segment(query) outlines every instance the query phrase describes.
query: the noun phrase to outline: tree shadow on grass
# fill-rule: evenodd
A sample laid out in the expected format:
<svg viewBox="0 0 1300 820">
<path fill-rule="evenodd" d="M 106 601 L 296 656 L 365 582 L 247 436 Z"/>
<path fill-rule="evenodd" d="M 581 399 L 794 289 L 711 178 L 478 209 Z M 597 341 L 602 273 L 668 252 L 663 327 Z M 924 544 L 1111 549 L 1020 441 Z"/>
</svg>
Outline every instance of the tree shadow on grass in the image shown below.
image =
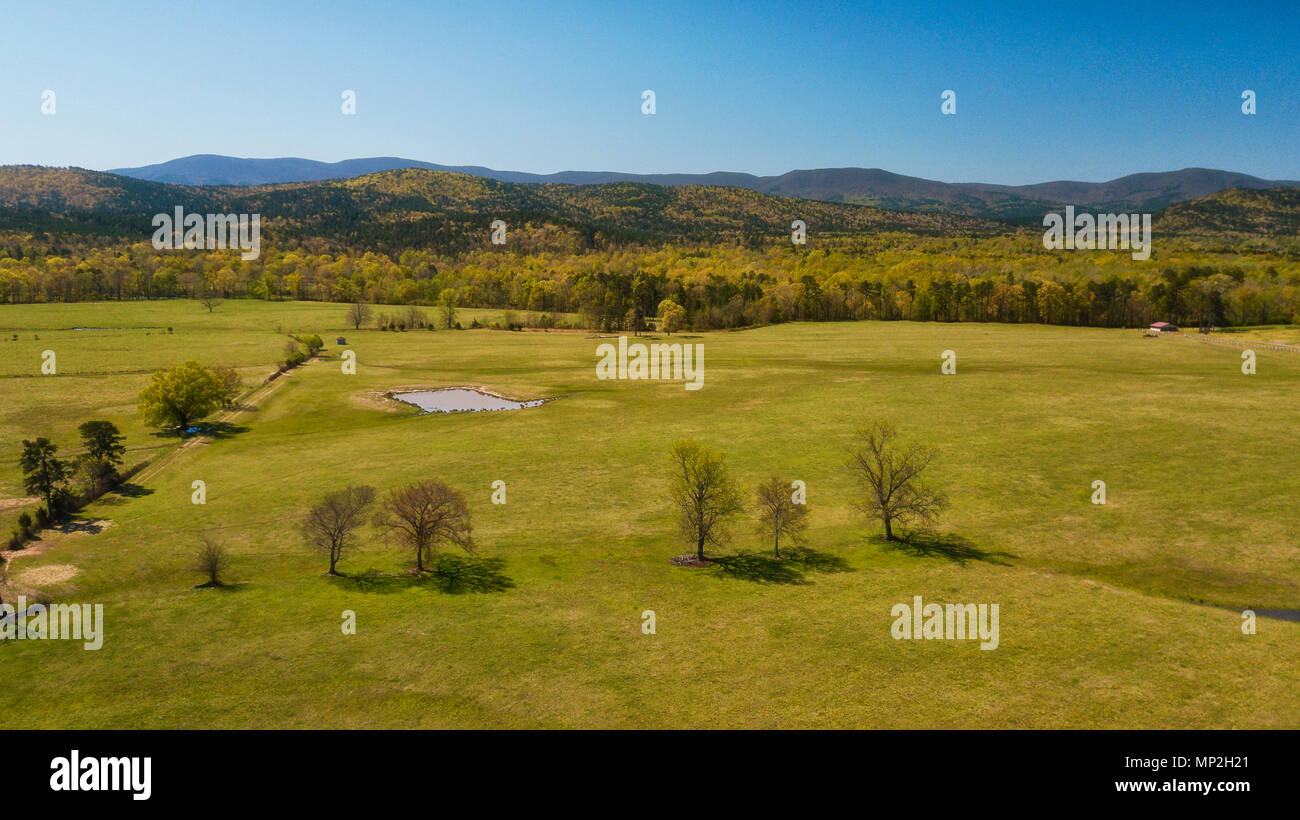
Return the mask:
<svg viewBox="0 0 1300 820">
<path fill-rule="evenodd" d="M 435 561 L 435 568 L 424 576 L 424 584 L 445 593 L 458 594 L 470 592 L 502 592 L 515 586 L 514 582 L 502 572 L 506 562 L 498 558 L 461 557 L 450 555 L 439 555 Z"/>
<path fill-rule="evenodd" d="M 757 583 L 772 584 L 805 585 L 814 583 L 806 578 L 806 572 L 843 572 L 851 570 L 845 561 L 838 556 L 806 548 L 788 548 L 781 559 L 763 553 L 743 553 L 718 557 L 710 556 L 709 561 L 720 569 L 721 575 Z"/>
<path fill-rule="evenodd" d="M 981 561 L 1003 566 L 1011 566 L 1010 562 L 1003 559 L 1015 559 L 1019 557 L 1009 552 L 983 550 L 973 544 L 968 538 L 952 533 L 939 534 L 931 531 L 920 531 L 907 534 L 897 541 L 881 541 L 887 549 L 904 551 L 920 557 L 941 557 L 962 565 L 972 560 Z"/>
<path fill-rule="evenodd" d="M 193 589 L 197 590 L 206 589 L 214 589 L 222 592 L 231 593 L 240 591 L 249 586 L 249 582 L 243 581 L 235 581 L 233 582 L 205 582 L 194 586 Z"/>
<path fill-rule="evenodd" d="M 216 422 L 208 422 L 203 424 L 204 431 L 200 434 L 212 439 L 228 439 L 240 434 L 248 432 L 251 428 L 245 425 L 238 424 L 222 421 Z"/>
<path fill-rule="evenodd" d="M 409 588 L 418 584 L 418 579 L 411 573 L 396 574 L 383 572 L 373 567 L 357 573 L 342 573 L 327 577 L 330 582 L 338 586 L 370 593 L 387 594 Z"/>
<path fill-rule="evenodd" d="M 201 421 L 193 423 L 185 428 L 170 428 L 157 431 L 151 434 L 154 438 L 188 440 L 201 437 L 216 440 L 228 439 L 240 434 L 248 432 L 251 428 L 245 425 L 224 421 Z M 186 430 L 197 428 L 195 432 L 190 433 Z"/>
<path fill-rule="evenodd" d="M 846 572 L 853 570 L 841 556 L 804 547 L 788 548 L 783 551 L 783 559 L 802 569 L 823 573 Z"/>
<path fill-rule="evenodd" d="M 97 500 L 101 503 L 119 504 L 124 502 L 121 497 L 130 498 L 137 498 L 153 494 L 155 490 L 133 483 L 123 483 Z"/>
<path fill-rule="evenodd" d="M 501 559 L 442 555 L 435 559 L 433 568 L 421 574 L 416 572 L 388 573 L 372 568 L 359 573 L 345 574 L 330 577 L 330 581 L 338 585 L 368 593 L 387 594 L 411 588 L 424 588 L 450 594 L 501 592 L 514 587 L 514 582 L 502 572 L 506 563 Z"/>
<path fill-rule="evenodd" d="M 55 532 L 63 534 L 97 534 L 104 529 L 105 525 L 98 520 L 91 519 L 78 515 L 73 517 L 62 520 L 46 529 L 51 532 Z"/>
</svg>

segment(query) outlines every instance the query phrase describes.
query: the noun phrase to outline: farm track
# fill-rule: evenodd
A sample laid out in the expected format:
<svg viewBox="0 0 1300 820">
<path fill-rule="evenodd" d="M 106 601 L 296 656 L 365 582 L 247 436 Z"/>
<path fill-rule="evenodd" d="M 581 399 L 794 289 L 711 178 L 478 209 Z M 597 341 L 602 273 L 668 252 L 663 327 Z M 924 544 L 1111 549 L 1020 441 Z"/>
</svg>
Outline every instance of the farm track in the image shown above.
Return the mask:
<svg viewBox="0 0 1300 820">
<path fill-rule="evenodd" d="M 274 380 L 261 385 L 236 406 L 214 417 L 214 421 L 232 423 L 246 413 L 256 408 L 257 404 L 269 398 L 298 368 L 282 374 Z M 42 539 L 44 548 L 5 552 L 7 559 L 0 571 L 0 592 L 7 594 L 9 590 L 11 572 L 16 559 L 23 557 L 33 557 L 42 554 L 58 544 L 63 534 L 53 527 L 49 534 L 56 537 Z M 207 436 L 196 435 L 157 459 L 133 478 L 132 482 L 142 485 L 159 474 L 183 452 L 204 442 Z M 313 358 L 299 367 L 305 367 Z"/>
<path fill-rule="evenodd" d="M 287 379 L 291 378 L 297 368 L 282 374 L 274 380 L 264 384 L 248 396 L 236 406 L 219 414 L 212 420 L 224 423 L 232 423 L 246 413 L 256 408 L 257 404 L 269 398 Z M 208 436 L 196 435 L 161 457 L 143 470 L 133 480 L 142 485 L 159 474 L 183 452 L 208 440 Z M 306 362 L 299 367 L 306 367 L 311 362 Z"/>
</svg>

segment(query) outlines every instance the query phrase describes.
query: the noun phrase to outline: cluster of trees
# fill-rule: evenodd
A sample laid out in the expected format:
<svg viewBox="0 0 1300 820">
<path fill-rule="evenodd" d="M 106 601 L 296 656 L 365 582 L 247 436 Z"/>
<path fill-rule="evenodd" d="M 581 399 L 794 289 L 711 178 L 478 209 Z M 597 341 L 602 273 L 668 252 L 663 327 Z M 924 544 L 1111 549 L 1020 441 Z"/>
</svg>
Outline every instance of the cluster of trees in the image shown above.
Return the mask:
<svg viewBox="0 0 1300 820">
<path fill-rule="evenodd" d="M 119 472 L 125 454 L 124 437 L 115 425 L 105 420 L 90 420 L 78 427 L 83 451 L 72 458 L 60 458 L 58 446 L 45 436 L 23 441 L 19 462 L 25 490 L 45 502 L 33 515 L 25 511 L 19 515 L 18 528 L 11 536 L 9 544 L 10 549 L 18 549 L 45 527 L 83 506 L 119 484 L 125 479 Z"/>
<path fill-rule="evenodd" d="M 369 519 L 372 524 L 408 550 L 413 556 L 416 572 L 421 573 L 428 571 L 427 561 L 435 560 L 442 546 L 451 544 L 473 553 L 472 526 L 468 504 L 463 494 L 439 479 L 427 479 L 393 490 L 382 500 L 377 511 Z M 338 575 L 337 565 L 347 551 L 354 547 L 367 520 L 367 514 L 376 500 L 376 491 L 372 486 L 360 485 L 329 493 L 307 513 L 301 524 L 304 539 L 310 548 L 328 557 L 328 575 Z"/>
<path fill-rule="evenodd" d="M 945 494 L 925 485 L 920 478 L 935 457 L 935 450 L 919 443 L 901 444 L 893 425 L 878 420 L 860 429 L 848 453 L 847 467 L 861 488 L 855 502 L 860 510 L 883 525 L 885 541 L 901 540 L 894 527 L 907 523 L 932 524 L 948 504 Z M 723 546 L 728 536 L 728 523 L 745 510 L 744 494 L 728 470 L 723 455 L 693 441 L 681 441 L 671 449 L 668 496 L 677 513 L 679 532 L 694 547 L 697 561 L 706 562 L 705 548 Z M 807 528 L 808 506 L 793 483 L 774 476 L 755 488 L 758 532 L 771 544 L 774 557 L 779 559 L 782 540 L 799 545 Z"/>
<path fill-rule="evenodd" d="M 415 572 L 422 575 L 436 569 L 441 550 L 448 546 L 456 546 L 472 554 L 474 549 L 470 511 L 464 495 L 441 480 L 428 478 L 391 491 L 380 500 L 373 486 L 357 485 L 328 493 L 305 514 L 299 525 L 305 543 L 310 550 L 328 560 L 328 576 L 339 576 L 338 563 L 358 545 L 367 523 L 412 555 Z M 200 535 L 193 569 L 204 577 L 203 587 L 221 587 L 226 585 L 223 575 L 230 565 L 229 554 L 219 540 L 206 533 Z"/>
<path fill-rule="evenodd" d="M 277 376 L 299 366 L 313 357 L 319 355 L 324 346 L 324 342 L 318 334 L 303 337 L 293 336 L 286 342 L 284 352 L 285 358 L 279 366 Z"/>
<path fill-rule="evenodd" d="M 823 238 L 805 247 L 783 242 L 637 245 L 589 249 L 477 248 L 451 254 L 416 248 L 395 253 L 314 251 L 307 246 L 265 250 L 259 260 L 241 260 L 236 252 L 164 253 L 145 243 L 86 246 L 30 236 L 0 240 L 0 301 L 18 302 L 179 297 L 297 299 L 410 306 L 438 306 L 452 328 L 457 306 L 576 314 L 580 327 L 632 331 L 637 317 L 646 320 L 666 298 L 683 308 L 682 327 L 700 330 L 793 321 L 874 319 L 887 320 L 1034 322 L 1114 327 L 1139 326 L 1159 318 L 1185 325 L 1273 324 L 1300 321 L 1300 250 L 1273 245 L 1257 248 L 1246 242 L 1219 248 L 1172 237 L 1161 242 L 1159 260 L 1136 262 L 1124 252 L 1051 252 L 1043 250 L 1037 234 L 963 238 L 884 233 L 861 236 Z M 379 322 L 387 328 L 422 326 L 400 311 Z M 356 316 L 357 328 L 371 316 Z"/>
</svg>

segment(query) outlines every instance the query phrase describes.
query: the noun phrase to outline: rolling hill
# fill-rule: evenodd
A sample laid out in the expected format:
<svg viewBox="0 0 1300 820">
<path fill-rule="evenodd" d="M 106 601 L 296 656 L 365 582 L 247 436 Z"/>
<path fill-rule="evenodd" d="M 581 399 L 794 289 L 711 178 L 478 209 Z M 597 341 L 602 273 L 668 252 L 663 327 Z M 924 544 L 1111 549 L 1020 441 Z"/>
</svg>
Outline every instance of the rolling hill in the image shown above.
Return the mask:
<svg viewBox="0 0 1300 820">
<path fill-rule="evenodd" d="M 811 233 L 851 234 L 892 231 L 929 235 L 984 236 L 1017 231 L 1015 220 L 1000 221 L 939 210 L 909 211 L 767 193 L 737 186 L 699 185 L 658 185 L 639 181 L 581 184 L 504 182 L 477 175 L 422 169 L 395 169 L 345 179 L 249 186 L 195 186 L 153 182 L 83 169 L 8 166 L 0 168 L 0 229 L 91 234 L 127 238 L 152 236 L 151 216 L 181 207 L 187 211 L 262 214 L 266 232 L 292 240 L 322 239 L 335 246 L 391 251 L 411 247 L 438 247 L 449 250 L 484 244 L 490 222 L 500 218 L 512 226 L 548 226 L 585 247 L 610 241 L 702 243 L 788 234 L 792 220 L 803 219 Z M 1171 205 L 1157 212 L 1154 226 L 1161 234 L 1293 236 L 1300 234 L 1300 188 L 1238 188 Z M 1090 191 L 1078 183 L 1051 183 L 1036 188 L 1046 196 L 1072 198 L 1082 210 L 1140 210 L 1133 202 L 1172 197 L 1171 190 L 1193 190 L 1190 176 L 1172 180 L 1163 175 L 1139 175 L 1125 183 Z M 1218 185 L 1223 178 L 1212 173 L 1198 177 L 1201 188 Z M 1035 221 L 1058 204 L 1038 200 Z M 1021 207 L 1030 200 L 1003 197 L 1004 208 Z"/>
<path fill-rule="evenodd" d="M 88 170 L 11 166 L 0 168 L 0 228 L 57 231 L 99 232 L 120 236 L 150 236 L 152 215 L 183 207 L 186 211 L 260 213 L 271 231 L 299 239 L 318 237 L 352 247 L 388 249 L 431 245 L 452 248 L 482 243 L 490 221 L 501 218 L 509 224 L 550 224 L 591 242 L 596 236 L 635 241 L 709 241 L 730 237 L 788 234 L 792 220 L 803 219 L 811 232 L 847 233 L 902 231 L 928 234 L 987 235 L 1007 230 L 1005 223 L 958 215 L 897 212 L 867 206 L 774 196 L 739 187 L 703 186 L 660 186 L 647 183 L 618 182 L 588 185 L 512 183 L 465 174 L 423 169 L 390 170 L 348 179 L 255 186 L 189 186 L 150 182 Z"/>
<path fill-rule="evenodd" d="M 1234 235 L 1300 237 L 1300 188 L 1277 188 L 1265 190 L 1236 189 L 1216 193 L 1197 200 L 1175 204 L 1158 214 L 1154 225 L 1160 232 L 1190 235 Z"/>
</svg>

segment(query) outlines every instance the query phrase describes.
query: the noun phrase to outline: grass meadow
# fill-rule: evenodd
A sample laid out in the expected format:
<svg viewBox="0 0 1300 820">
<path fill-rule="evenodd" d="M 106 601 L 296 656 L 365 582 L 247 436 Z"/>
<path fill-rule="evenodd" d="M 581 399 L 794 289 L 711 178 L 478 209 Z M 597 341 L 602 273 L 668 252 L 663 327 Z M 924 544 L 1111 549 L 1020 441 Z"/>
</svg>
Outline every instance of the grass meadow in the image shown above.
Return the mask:
<svg viewBox="0 0 1300 820">
<path fill-rule="evenodd" d="M 596 380 L 597 339 L 575 332 L 350 330 L 341 304 L 230 301 L 210 313 L 195 301 L 0 306 L 0 524 L 8 534 L 21 507 L 20 440 L 44 434 L 75 453 L 79 422 L 106 417 L 127 434 L 127 463 L 166 458 L 127 493 L 106 496 L 80 513 L 88 532 L 48 533 L 9 563 L 5 594 L 104 604 L 106 638 L 99 652 L 63 641 L 0 641 L 0 726 L 7 728 L 473 728 L 624 727 L 1300 728 L 1300 623 L 1260 617 L 1255 635 L 1243 635 L 1241 609 L 1300 609 L 1300 550 L 1296 432 L 1300 427 L 1300 354 L 1260 349 L 1256 375 L 1242 375 L 1240 350 L 1118 330 L 972 324 L 824 323 L 673 336 L 705 347 L 704 389 L 687 392 L 681 382 Z M 363 482 L 383 491 L 423 478 L 441 477 L 469 496 L 479 557 L 443 583 L 415 583 L 402 574 L 411 558 L 367 527 L 363 545 L 339 564 L 350 579 L 325 578 L 325 559 L 304 549 L 296 522 L 324 492 Z M 686 437 L 723 450 L 747 494 L 769 475 L 806 482 L 810 519 L 805 560 L 772 563 L 750 517 L 735 521 L 729 551 L 757 554 L 734 570 L 678 568 L 669 559 L 684 552 L 665 493 L 668 447 Z M 185 448 L 142 425 L 135 400 L 153 370 L 190 360 L 238 367 L 250 383 L 267 377 L 283 354 L 287 333 L 320 333 L 328 355 L 304 365 L 236 419 L 234 434 Z M 855 428 L 878 417 L 940 452 L 926 477 L 953 501 L 929 550 L 896 549 L 852 505 L 857 490 L 843 465 Z M 936 603 L 999 603 L 1000 646 L 981 652 L 977 641 L 894 641 L 890 609 L 917 596 Z M 540 407 L 511 412 L 425 415 L 375 396 L 393 388 L 479 385 L 516 398 L 560 397 Z M 216 535 L 232 552 L 231 587 L 203 590 L 190 568 L 200 532 Z M 357 354 L 357 374 L 342 373 L 337 335 Z M 56 352 L 58 375 L 39 375 L 42 351 Z M 942 351 L 957 353 L 957 375 L 940 375 Z M 1107 482 L 1107 504 L 1091 504 L 1093 481 Z M 507 504 L 490 504 L 493 481 L 506 482 Z M 206 482 L 206 505 L 191 504 L 192 481 Z M 357 635 L 340 630 L 344 610 L 356 612 Z M 643 611 L 655 611 L 656 634 L 642 634 Z M 499 319 L 492 311 L 464 311 L 462 321 Z"/>
</svg>

